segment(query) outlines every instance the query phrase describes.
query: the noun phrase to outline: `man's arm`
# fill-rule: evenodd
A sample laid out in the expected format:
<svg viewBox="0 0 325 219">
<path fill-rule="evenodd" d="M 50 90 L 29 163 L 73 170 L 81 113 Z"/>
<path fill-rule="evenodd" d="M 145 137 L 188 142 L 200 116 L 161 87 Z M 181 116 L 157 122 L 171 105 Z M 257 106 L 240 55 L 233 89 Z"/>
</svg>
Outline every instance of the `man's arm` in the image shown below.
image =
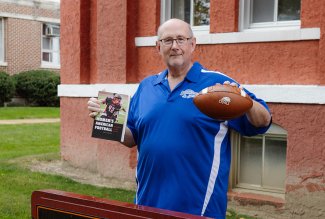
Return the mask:
<svg viewBox="0 0 325 219">
<path fill-rule="evenodd" d="M 97 114 L 101 111 L 100 106 L 100 100 L 99 100 L 96 98 L 90 98 L 87 104 L 88 105 L 88 109 L 90 112 L 89 116 L 92 118 L 96 117 Z M 130 148 L 136 145 L 131 131 L 127 126 L 126 128 L 124 140 L 124 142 L 120 142 L 124 145 Z"/>
<path fill-rule="evenodd" d="M 251 109 L 246 113 L 248 119 L 251 124 L 256 127 L 265 127 L 269 125 L 271 119 L 271 115 L 270 114 L 263 105 L 254 100 L 253 101 L 253 105 Z"/>
<path fill-rule="evenodd" d="M 124 145 L 130 148 L 136 146 L 136 144 L 134 140 L 133 135 L 131 131 L 128 127 L 126 127 L 124 139 L 124 142 L 120 142 Z"/>
</svg>

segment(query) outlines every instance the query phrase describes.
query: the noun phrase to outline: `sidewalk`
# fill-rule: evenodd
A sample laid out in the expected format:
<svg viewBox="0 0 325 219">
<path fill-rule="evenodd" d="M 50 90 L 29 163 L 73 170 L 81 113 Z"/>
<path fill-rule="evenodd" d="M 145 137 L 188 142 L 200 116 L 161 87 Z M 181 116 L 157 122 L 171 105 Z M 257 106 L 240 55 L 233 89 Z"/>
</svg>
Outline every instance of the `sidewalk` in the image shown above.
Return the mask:
<svg viewBox="0 0 325 219">
<path fill-rule="evenodd" d="M 17 124 L 26 124 L 43 123 L 55 123 L 60 122 L 60 118 L 45 118 L 43 119 L 23 119 L 7 120 L 0 120 L 0 125 Z"/>
</svg>

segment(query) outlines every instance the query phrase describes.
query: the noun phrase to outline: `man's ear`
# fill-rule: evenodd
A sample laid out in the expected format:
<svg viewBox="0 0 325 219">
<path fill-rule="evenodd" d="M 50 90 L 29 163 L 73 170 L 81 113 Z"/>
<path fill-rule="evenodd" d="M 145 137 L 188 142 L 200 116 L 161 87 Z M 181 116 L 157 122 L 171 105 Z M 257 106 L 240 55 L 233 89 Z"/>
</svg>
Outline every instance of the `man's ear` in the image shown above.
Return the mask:
<svg viewBox="0 0 325 219">
<path fill-rule="evenodd" d="M 159 41 L 156 41 L 156 49 L 159 54 L 160 52 L 160 46 L 161 48 Z"/>
<path fill-rule="evenodd" d="M 196 39 L 194 36 L 191 41 L 192 48 L 191 50 L 193 53 L 196 47 Z"/>
</svg>

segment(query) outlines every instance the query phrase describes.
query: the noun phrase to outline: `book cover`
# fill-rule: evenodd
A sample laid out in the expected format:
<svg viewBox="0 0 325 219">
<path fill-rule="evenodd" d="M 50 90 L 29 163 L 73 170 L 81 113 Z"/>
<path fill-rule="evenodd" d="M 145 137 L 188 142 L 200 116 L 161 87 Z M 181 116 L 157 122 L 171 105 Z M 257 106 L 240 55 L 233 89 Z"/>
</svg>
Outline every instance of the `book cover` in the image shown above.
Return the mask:
<svg viewBox="0 0 325 219">
<path fill-rule="evenodd" d="M 103 91 L 99 91 L 98 95 L 98 99 L 100 102 L 100 108 L 101 110 L 95 118 L 94 121 L 92 133 L 92 137 L 110 140 L 123 142 L 124 140 L 125 130 L 126 126 L 129 107 L 130 100 L 130 96 L 127 95 Z"/>
</svg>

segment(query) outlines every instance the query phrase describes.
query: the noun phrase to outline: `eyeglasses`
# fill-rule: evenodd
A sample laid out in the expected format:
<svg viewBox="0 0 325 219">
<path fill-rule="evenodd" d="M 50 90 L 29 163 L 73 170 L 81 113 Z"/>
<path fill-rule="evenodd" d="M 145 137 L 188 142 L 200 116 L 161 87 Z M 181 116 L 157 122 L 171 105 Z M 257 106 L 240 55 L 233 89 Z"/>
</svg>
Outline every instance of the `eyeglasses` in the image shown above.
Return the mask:
<svg viewBox="0 0 325 219">
<path fill-rule="evenodd" d="M 183 37 L 179 37 L 177 38 L 169 38 L 158 40 L 165 46 L 172 46 L 173 42 L 176 41 L 176 43 L 180 46 L 184 45 L 188 40 L 192 38 L 193 37 L 187 38 Z"/>
</svg>

